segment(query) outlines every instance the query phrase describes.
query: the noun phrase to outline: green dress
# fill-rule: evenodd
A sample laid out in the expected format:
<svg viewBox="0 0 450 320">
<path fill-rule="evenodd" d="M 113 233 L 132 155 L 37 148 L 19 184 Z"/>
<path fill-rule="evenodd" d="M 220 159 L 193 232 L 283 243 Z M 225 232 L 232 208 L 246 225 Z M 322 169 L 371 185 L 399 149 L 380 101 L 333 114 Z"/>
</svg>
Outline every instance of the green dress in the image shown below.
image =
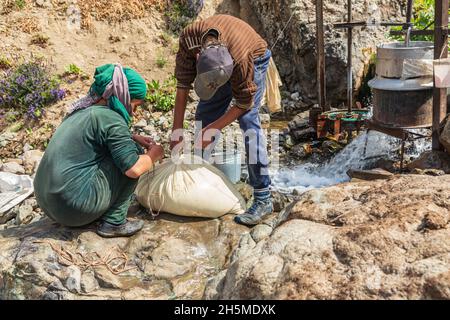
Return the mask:
<svg viewBox="0 0 450 320">
<path fill-rule="evenodd" d="M 132 179 L 126 176 L 125 172 L 135 164 L 143 150 L 133 140 L 126 122 L 123 117 L 116 112 L 104 106 L 93 106 L 74 113 L 67 117 L 57 129 L 49 144 L 38 168 L 34 182 L 35 194 L 39 205 L 50 218 L 66 226 L 83 226 L 101 218 L 106 221 L 115 224 L 120 224 L 125 221 L 132 193 L 134 192 L 138 179 Z"/>
</svg>

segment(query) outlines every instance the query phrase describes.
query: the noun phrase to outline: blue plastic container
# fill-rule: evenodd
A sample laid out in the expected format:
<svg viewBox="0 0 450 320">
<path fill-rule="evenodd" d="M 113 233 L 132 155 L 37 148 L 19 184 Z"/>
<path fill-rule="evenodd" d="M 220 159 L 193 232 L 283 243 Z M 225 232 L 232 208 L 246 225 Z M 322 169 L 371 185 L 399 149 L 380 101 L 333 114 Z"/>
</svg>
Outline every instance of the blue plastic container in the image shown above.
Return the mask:
<svg viewBox="0 0 450 320">
<path fill-rule="evenodd" d="M 228 179 L 233 183 L 239 182 L 241 177 L 241 154 L 238 150 L 233 152 L 215 153 L 212 156 L 213 160 L 214 160 L 212 164 L 222 172 L 223 172 Z"/>
</svg>

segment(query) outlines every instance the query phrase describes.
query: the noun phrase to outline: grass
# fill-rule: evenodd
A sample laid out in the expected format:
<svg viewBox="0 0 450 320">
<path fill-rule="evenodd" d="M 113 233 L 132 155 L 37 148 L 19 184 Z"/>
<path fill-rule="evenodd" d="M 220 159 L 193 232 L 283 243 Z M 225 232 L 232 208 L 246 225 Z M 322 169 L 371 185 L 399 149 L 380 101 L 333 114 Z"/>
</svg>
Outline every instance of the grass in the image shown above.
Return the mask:
<svg viewBox="0 0 450 320">
<path fill-rule="evenodd" d="M 15 0 L 14 3 L 16 8 L 21 10 L 25 8 L 26 4 L 26 1 L 24 0 Z"/>
<path fill-rule="evenodd" d="M 161 69 L 165 67 L 167 65 L 168 61 L 163 52 L 159 52 L 158 55 L 156 59 L 156 63 L 157 67 L 161 68 Z"/>
<path fill-rule="evenodd" d="M 174 55 L 178 53 L 179 49 L 179 44 L 178 42 L 174 42 L 171 47 L 170 49 L 172 54 Z"/>
<path fill-rule="evenodd" d="M 2 55 L 0 57 L 0 70 L 4 70 L 8 69 L 12 67 L 12 62 L 6 57 Z"/>
<path fill-rule="evenodd" d="M 172 42 L 172 37 L 169 33 L 165 32 L 163 32 L 159 37 L 163 46 L 165 47 L 169 46 Z"/>
</svg>

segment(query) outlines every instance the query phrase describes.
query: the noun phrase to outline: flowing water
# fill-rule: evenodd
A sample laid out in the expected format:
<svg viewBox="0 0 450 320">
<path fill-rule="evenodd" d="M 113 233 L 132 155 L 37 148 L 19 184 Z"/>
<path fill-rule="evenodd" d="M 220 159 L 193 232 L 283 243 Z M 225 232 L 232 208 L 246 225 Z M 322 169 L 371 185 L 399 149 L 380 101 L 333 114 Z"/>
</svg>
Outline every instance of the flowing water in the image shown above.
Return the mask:
<svg viewBox="0 0 450 320">
<path fill-rule="evenodd" d="M 306 163 L 290 168 L 282 168 L 272 172 L 272 179 L 274 188 L 282 192 L 291 192 L 295 190 L 302 192 L 310 189 L 319 188 L 345 182 L 350 180 L 349 176 L 345 173 L 350 169 L 364 169 L 370 167 L 377 160 L 381 158 L 397 159 L 400 146 L 400 140 L 376 131 L 369 131 L 361 134 L 350 143 L 339 153 L 333 158 L 324 164 Z M 431 148 L 431 140 L 427 138 L 407 143 L 405 153 L 405 160 L 409 157 L 416 157 L 424 151 Z"/>
</svg>

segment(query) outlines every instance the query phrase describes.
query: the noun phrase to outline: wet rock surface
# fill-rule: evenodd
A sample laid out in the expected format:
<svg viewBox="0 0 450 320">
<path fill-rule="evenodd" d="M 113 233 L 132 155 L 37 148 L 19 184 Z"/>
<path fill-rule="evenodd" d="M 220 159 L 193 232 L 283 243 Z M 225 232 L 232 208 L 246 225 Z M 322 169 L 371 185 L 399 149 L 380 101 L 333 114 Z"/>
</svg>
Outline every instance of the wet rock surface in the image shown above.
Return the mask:
<svg viewBox="0 0 450 320">
<path fill-rule="evenodd" d="M 0 299 L 172 299 L 176 298 L 197 299 L 202 298 L 207 280 L 227 267 L 232 250 L 237 244 L 242 234 L 248 234 L 248 228 L 233 223 L 231 215 L 213 220 L 181 218 L 169 215 L 162 215 L 154 221 L 145 216 L 145 227 L 141 232 L 130 238 L 104 239 L 95 234 L 94 224 L 87 228 L 64 228 L 46 218 L 26 226 L 9 230 L 0 231 Z"/>
<path fill-rule="evenodd" d="M 450 201 L 450 175 L 435 177 L 412 175 L 408 176 L 396 176 L 386 180 L 343 184 L 304 193 L 286 214 L 286 220 L 266 238 L 257 243 L 247 243 L 247 251 L 232 262 L 219 284 L 217 293 L 206 298 L 233 299 L 450 299 L 450 227 L 449 223 Z"/>
</svg>

